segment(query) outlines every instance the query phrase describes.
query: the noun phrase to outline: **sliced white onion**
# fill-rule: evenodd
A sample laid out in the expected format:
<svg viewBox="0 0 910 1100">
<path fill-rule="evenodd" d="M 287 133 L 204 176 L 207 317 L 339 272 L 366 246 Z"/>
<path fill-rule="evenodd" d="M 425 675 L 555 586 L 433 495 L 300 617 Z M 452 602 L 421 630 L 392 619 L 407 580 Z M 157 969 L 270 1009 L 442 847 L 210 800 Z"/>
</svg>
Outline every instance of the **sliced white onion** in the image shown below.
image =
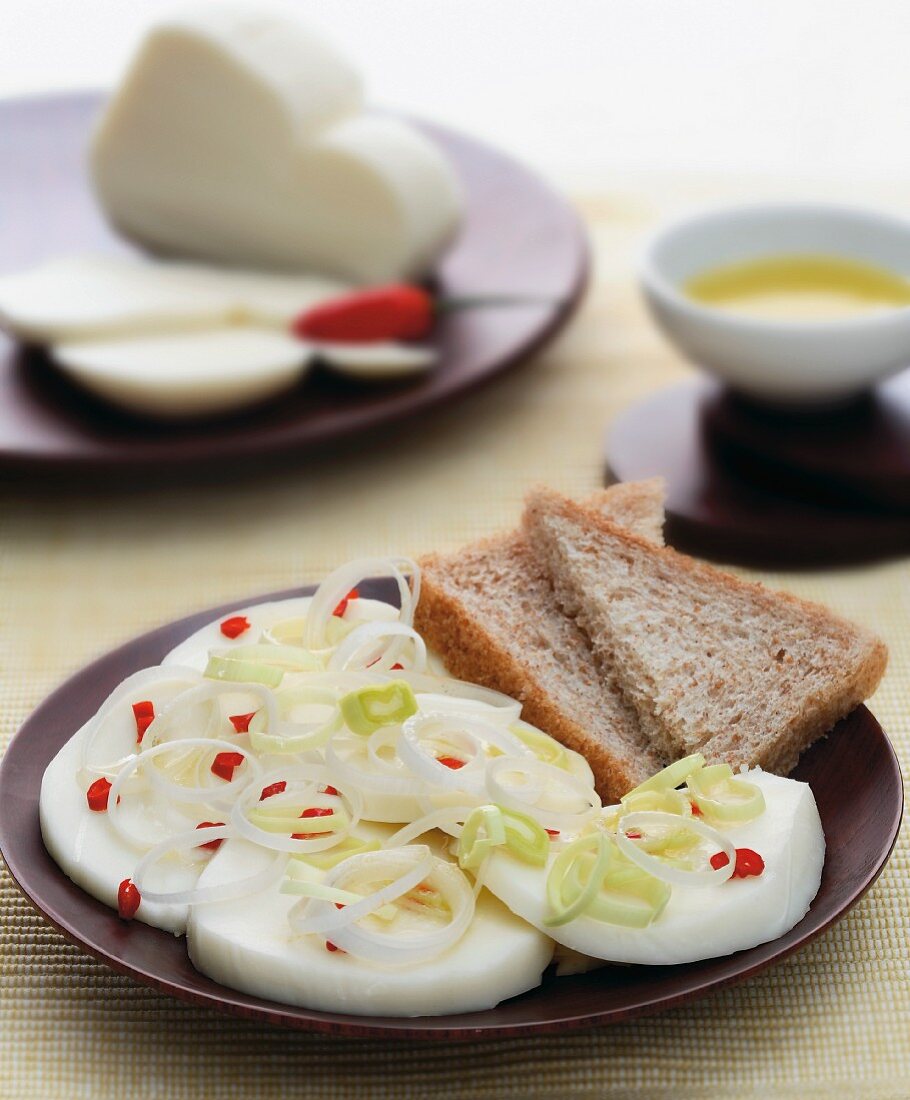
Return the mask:
<svg viewBox="0 0 910 1100">
<path fill-rule="evenodd" d="M 415 671 L 422 672 L 426 668 L 427 652 L 424 640 L 412 627 L 400 622 L 389 622 L 378 620 L 361 624 L 351 631 L 337 647 L 328 662 L 328 670 L 341 672 L 370 669 L 379 672 L 391 672 L 392 665 L 398 662 L 407 642 L 413 644 L 414 656 L 411 665 Z M 391 643 L 384 645 L 379 644 L 386 639 L 394 639 Z"/>
<path fill-rule="evenodd" d="M 427 785 L 421 780 L 411 774 L 402 765 L 398 775 L 384 762 L 381 770 L 372 770 L 360 767 L 340 751 L 346 743 L 333 738 L 325 747 L 325 760 L 332 774 L 352 786 L 377 794 L 419 797 L 427 793 Z M 363 752 L 363 743 L 348 742 L 358 754 Z M 397 728 L 387 727 L 377 732 L 385 734 L 390 728 L 397 738 Z"/>
<path fill-rule="evenodd" d="M 252 696 L 259 700 L 261 710 L 265 712 L 265 720 L 271 727 L 278 721 L 274 694 L 263 685 L 205 680 L 174 698 L 153 720 L 148 727 L 140 747 L 140 753 L 144 753 L 161 744 L 174 744 L 187 740 L 180 736 L 180 731 L 187 725 L 186 711 L 193 707 L 211 703 L 212 707 L 206 718 L 206 726 L 199 736 L 216 738 L 227 723 L 216 703 L 222 696 L 233 695 Z M 179 726 L 177 736 L 170 738 L 166 736 L 175 726 Z"/>
<path fill-rule="evenodd" d="M 398 739 L 398 755 L 405 765 L 416 775 L 432 786 L 451 791 L 481 791 L 484 785 L 486 756 L 484 751 L 483 734 L 495 728 L 478 722 L 443 715 L 418 713 L 405 721 Z M 457 751 L 466 757 L 464 765 L 457 769 L 450 768 L 440 762 L 436 754 L 428 751 L 426 741 L 433 739 L 458 746 Z"/>
<path fill-rule="evenodd" d="M 165 742 L 136 755 L 124 765 L 113 782 L 108 793 L 108 821 L 123 840 L 144 850 L 153 847 L 154 841 L 129 829 L 124 821 L 121 797 L 125 795 L 125 785 L 138 768 L 166 753 L 191 748 L 240 753 L 248 764 L 240 776 L 225 785 L 225 794 L 229 794 L 232 799 L 242 794 L 250 783 L 259 786 L 256 782 L 262 771 L 260 764 L 250 751 L 236 744 L 211 738 L 185 738 L 178 741 Z M 212 806 L 221 802 L 217 790 L 207 788 L 196 788 L 193 793 L 199 797 L 184 800 Z"/>
<path fill-rule="evenodd" d="M 297 686 L 280 689 L 273 698 L 273 706 L 267 707 L 263 718 L 257 713 L 251 721 L 249 729 L 250 742 L 257 751 L 267 754 L 293 754 L 309 752 L 323 747 L 342 726 L 343 720 L 338 704 L 338 692 L 332 688 L 315 685 L 308 678 Z M 316 721 L 302 722 L 290 719 L 287 715 L 296 707 L 306 704 L 330 708 L 331 712 L 328 718 Z"/>
<path fill-rule="evenodd" d="M 346 784 L 322 765 L 297 764 L 261 777 L 257 788 L 248 787 L 231 808 L 231 823 L 237 834 L 257 845 L 276 851 L 298 854 L 322 851 L 334 847 L 352 832 L 362 817 L 363 799 L 358 789 Z M 299 839 L 268 832 L 255 825 L 246 815 L 261 799 L 261 790 L 276 782 L 283 782 L 287 785 L 284 792 L 268 800 L 271 806 L 291 799 L 291 795 L 298 794 L 295 803 L 319 797 L 318 786 L 333 786 L 338 792 L 338 796 L 347 807 L 348 821 L 346 825 L 323 836 Z M 319 832 L 319 818 L 302 818 L 300 832 Z"/>
<path fill-rule="evenodd" d="M 385 848 L 390 849 L 409 844 L 417 838 L 434 829 L 441 829 L 451 836 L 457 837 L 461 835 L 463 824 L 475 807 L 470 805 L 440 807 L 405 825 L 385 841 Z"/>
<path fill-rule="evenodd" d="M 475 910 L 475 897 L 470 882 L 458 867 L 439 858 L 431 857 L 431 869 L 417 881 L 424 881 L 441 894 L 450 911 L 450 920 L 442 927 L 422 932 L 409 929 L 406 935 L 396 935 L 394 931 L 384 932 L 370 930 L 351 920 L 332 933 L 332 942 L 339 948 L 356 957 L 384 966 L 414 965 L 435 958 L 459 941 L 470 924 Z M 332 885 L 344 887 L 357 872 L 347 866 L 351 860 L 339 865 Z M 377 856 L 388 853 L 370 853 Z M 407 848 L 396 849 L 403 853 Z"/>
<path fill-rule="evenodd" d="M 187 688 L 199 683 L 201 677 L 198 671 L 180 666 L 155 666 L 137 671 L 123 681 L 105 700 L 90 723 L 88 731 L 83 737 L 81 759 L 81 769 L 88 771 L 109 770 L 115 764 L 93 765 L 88 761 L 91 751 L 106 719 L 112 710 L 124 701 L 138 702 L 147 693 L 147 689 L 153 688 L 163 682 L 171 682 L 185 680 Z"/>
<path fill-rule="evenodd" d="M 465 713 L 507 726 L 518 720 L 521 710 L 521 704 L 509 696 L 490 688 L 444 676 L 438 676 L 406 669 L 396 671 L 395 675 L 410 684 L 424 709 L 450 709 L 454 713 Z M 442 704 L 436 708 L 437 701 Z"/>
<path fill-rule="evenodd" d="M 420 573 L 417 564 L 407 558 L 364 558 L 347 563 L 336 570 L 319 585 L 308 608 L 305 626 L 304 645 L 311 650 L 322 650 L 330 647 L 331 643 L 327 636 L 327 627 L 335 609 L 351 590 L 368 578 L 391 576 L 398 585 L 400 601 L 399 622 L 411 627 L 420 589 Z M 412 581 L 409 585 L 406 573 L 410 573 Z"/>
<path fill-rule="evenodd" d="M 289 914 L 289 921 L 293 930 L 302 934 L 334 934 L 344 926 L 368 916 L 383 905 L 407 893 L 418 885 L 433 868 L 433 855 L 426 845 L 414 845 L 393 850 L 355 854 L 332 869 L 323 881 L 324 885 L 343 889 L 355 878 L 367 871 L 374 880 L 380 877 L 388 877 L 392 880 L 379 890 L 364 896 L 363 900 L 340 909 L 320 899 L 309 898 L 298 904 Z"/>
<path fill-rule="evenodd" d="M 718 885 L 728 880 L 735 870 L 736 855 L 734 846 L 720 832 L 697 819 L 659 811 L 638 811 L 627 814 L 619 819 L 615 839 L 622 853 L 652 876 L 674 886 L 701 886 Z M 699 870 L 688 870 L 670 865 L 658 856 L 645 851 L 626 835 L 627 830 L 646 829 L 664 826 L 675 831 L 682 828 L 693 832 L 715 845 L 715 852 L 723 852 L 727 857 L 727 864 L 717 869 L 709 867 Z"/>
<path fill-rule="evenodd" d="M 601 801 L 594 788 L 572 774 L 541 761 L 531 754 L 531 758 L 525 757 L 499 756 L 488 762 L 486 770 L 486 785 L 491 801 L 534 818 L 542 827 L 561 831 L 577 832 L 596 817 L 601 808 Z M 536 803 L 543 793 L 550 793 L 554 788 L 568 791 L 584 808 L 575 812 L 546 809 Z M 523 788 L 504 783 L 503 778 L 507 773 L 527 776 L 532 782 Z"/>
<path fill-rule="evenodd" d="M 210 886 L 186 888 L 181 890 L 157 891 L 149 888 L 145 881 L 146 876 L 157 862 L 168 855 L 187 849 L 194 854 L 203 844 L 218 840 L 230 839 L 234 832 L 230 826 L 208 826 L 200 829 L 188 830 L 156 845 L 140 861 L 131 878 L 138 891 L 143 902 L 178 905 L 216 902 L 232 900 L 258 892 L 270 886 L 280 875 L 286 860 L 282 854 L 276 853 L 267 866 L 254 874 L 232 881 Z M 203 851 L 201 862 L 206 862 L 212 853 Z"/>
</svg>

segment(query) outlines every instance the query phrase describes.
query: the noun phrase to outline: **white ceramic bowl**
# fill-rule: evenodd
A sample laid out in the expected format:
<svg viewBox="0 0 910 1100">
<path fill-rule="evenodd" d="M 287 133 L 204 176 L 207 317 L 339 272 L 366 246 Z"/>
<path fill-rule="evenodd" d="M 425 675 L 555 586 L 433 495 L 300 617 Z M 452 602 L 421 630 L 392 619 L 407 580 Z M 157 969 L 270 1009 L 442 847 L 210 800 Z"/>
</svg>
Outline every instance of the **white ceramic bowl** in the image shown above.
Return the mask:
<svg viewBox="0 0 910 1100">
<path fill-rule="evenodd" d="M 910 277 L 910 221 L 894 216 L 855 208 L 817 204 L 749 205 L 689 217 L 664 229 L 652 241 L 643 260 L 642 288 L 654 317 L 671 342 L 696 365 L 715 375 L 739 392 L 776 404 L 821 404 L 855 397 L 878 381 L 910 365 L 910 306 L 830 321 L 779 321 L 740 316 L 692 301 L 681 289 L 688 279 L 711 268 L 779 254 L 832 254 L 870 263 Z"/>
</svg>

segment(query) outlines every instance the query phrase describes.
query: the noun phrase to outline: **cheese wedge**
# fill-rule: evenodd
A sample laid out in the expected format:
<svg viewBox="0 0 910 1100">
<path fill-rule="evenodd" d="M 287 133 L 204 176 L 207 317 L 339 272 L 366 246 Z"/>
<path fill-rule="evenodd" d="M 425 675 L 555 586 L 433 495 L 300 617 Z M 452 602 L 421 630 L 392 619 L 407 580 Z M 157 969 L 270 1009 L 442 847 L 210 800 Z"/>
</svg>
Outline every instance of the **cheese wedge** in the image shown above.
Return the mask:
<svg viewBox="0 0 910 1100">
<path fill-rule="evenodd" d="M 344 57 L 293 19 L 261 11 L 258 5 L 214 4 L 179 12 L 150 33 L 98 124 L 90 161 L 96 193 L 110 221 L 124 235 L 164 252 L 268 269 L 311 270 L 367 283 L 415 277 L 427 271 L 453 237 L 460 215 L 460 191 L 450 166 L 434 143 L 410 126 L 395 119 L 365 115 L 359 77 Z"/>
</svg>

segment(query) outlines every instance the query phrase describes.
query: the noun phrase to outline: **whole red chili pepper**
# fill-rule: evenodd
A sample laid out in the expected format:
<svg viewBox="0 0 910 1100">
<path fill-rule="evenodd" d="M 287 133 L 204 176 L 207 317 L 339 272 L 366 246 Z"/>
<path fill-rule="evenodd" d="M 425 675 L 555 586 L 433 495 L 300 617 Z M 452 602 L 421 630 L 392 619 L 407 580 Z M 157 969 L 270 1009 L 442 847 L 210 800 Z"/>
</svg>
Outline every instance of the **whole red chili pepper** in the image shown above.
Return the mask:
<svg viewBox="0 0 910 1100">
<path fill-rule="evenodd" d="M 292 323 L 292 332 L 299 337 L 316 341 L 348 343 L 365 343 L 392 340 L 413 340 L 428 336 L 439 313 L 474 307 L 541 304 L 556 305 L 558 300 L 522 296 L 494 295 L 459 298 L 436 297 L 423 288 L 408 284 L 393 284 L 353 292 L 318 304 L 302 312 Z"/>
</svg>

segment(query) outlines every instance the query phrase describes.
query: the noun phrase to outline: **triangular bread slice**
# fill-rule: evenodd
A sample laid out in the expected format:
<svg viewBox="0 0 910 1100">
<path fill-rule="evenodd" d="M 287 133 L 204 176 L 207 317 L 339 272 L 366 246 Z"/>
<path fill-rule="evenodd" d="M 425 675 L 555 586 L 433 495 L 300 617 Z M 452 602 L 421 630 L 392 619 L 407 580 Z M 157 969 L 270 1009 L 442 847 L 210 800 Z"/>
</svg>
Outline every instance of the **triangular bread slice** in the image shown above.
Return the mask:
<svg viewBox="0 0 910 1100">
<path fill-rule="evenodd" d="M 519 531 L 477 542 L 450 556 L 432 555 L 422 560 L 422 592 L 414 623 L 431 647 L 439 653 L 452 675 L 503 691 L 522 702 L 522 717 L 588 758 L 603 798 L 616 799 L 664 765 L 642 735 L 636 716 L 623 699 L 604 659 L 599 669 L 584 634 L 557 606 L 547 577 Z M 586 504 L 655 541 L 662 541 L 664 489 L 661 479 L 642 483 L 622 485 L 595 494 Z"/>
<path fill-rule="evenodd" d="M 885 669 L 887 654 L 884 644 L 867 631 L 833 615 L 823 607 L 747 582 L 650 542 L 616 525 L 602 514 L 552 492 L 540 489 L 529 496 L 523 525 L 533 552 L 549 575 L 564 611 L 581 625 L 597 656 L 619 679 L 621 689 L 658 752 L 672 760 L 700 749 L 711 760 L 754 765 L 782 774 L 790 772 L 801 752 L 874 691 Z"/>
</svg>

